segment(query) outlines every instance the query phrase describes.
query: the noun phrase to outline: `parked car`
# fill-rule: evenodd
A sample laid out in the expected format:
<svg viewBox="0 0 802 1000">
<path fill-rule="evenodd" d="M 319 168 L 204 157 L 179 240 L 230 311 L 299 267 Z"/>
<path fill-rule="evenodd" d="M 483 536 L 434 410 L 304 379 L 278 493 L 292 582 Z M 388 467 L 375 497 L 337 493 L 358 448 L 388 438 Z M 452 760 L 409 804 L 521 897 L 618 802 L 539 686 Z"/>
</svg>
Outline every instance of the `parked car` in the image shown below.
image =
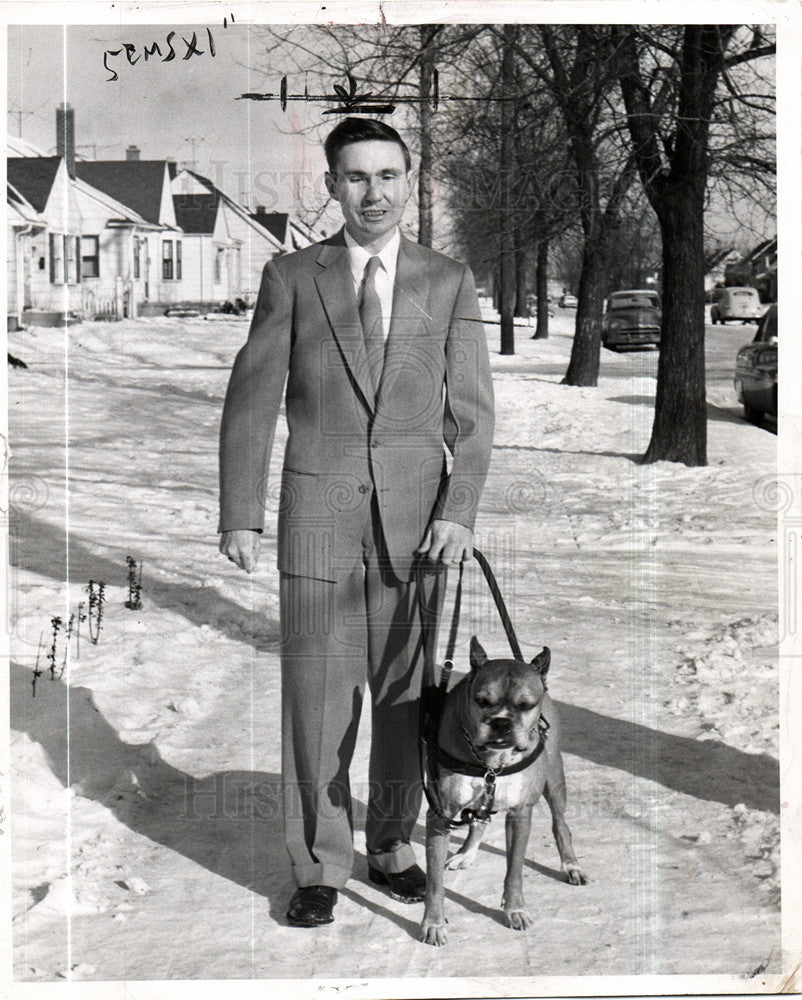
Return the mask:
<svg viewBox="0 0 802 1000">
<path fill-rule="evenodd" d="M 761 304 L 757 288 L 743 286 L 723 288 L 717 300 L 712 303 L 710 311 L 711 321 L 714 325 L 718 322 L 723 324 L 730 320 L 739 320 L 744 323 L 757 321 L 763 315 L 765 307 Z"/>
<path fill-rule="evenodd" d="M 576 308 L 578 304 L 577 297 L 570 293 L 564 293 L 559 300 L 559 305 L 564 308 Z"/>
<path fill-rule="evenodd" d="M 754 341 L 738 350 L 734 382 L 737 397 L 744 407 L 745 419 L 757 424 L 766 414 L 776 419 L 777 412 L 778 333 L 777 304 L 770 306 L 759 322 Z"/>
<path fill-rule="evenodd" d="M 616 350 L 621 347 L 637 347 L 660 344 L 662 315 L 659 295 L 655 290 L 616 290 L 607 298 L 602 321 L 602 342 L 605 347 Z"/>
</svg>

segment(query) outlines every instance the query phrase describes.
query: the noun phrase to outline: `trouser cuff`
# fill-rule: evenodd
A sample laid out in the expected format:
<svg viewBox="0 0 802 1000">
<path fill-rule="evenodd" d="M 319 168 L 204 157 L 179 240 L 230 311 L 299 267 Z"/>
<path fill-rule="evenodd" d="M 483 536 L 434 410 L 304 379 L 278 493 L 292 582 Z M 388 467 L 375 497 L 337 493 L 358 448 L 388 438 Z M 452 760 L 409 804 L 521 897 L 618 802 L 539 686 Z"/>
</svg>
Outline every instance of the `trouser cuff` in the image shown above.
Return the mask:
<svg viewBox="0 0 802 1000">
<path fill-rule="evenodd" d="M 368 862 L 371 867 L 385 873 L 399 873 L 416 864 L 416 859 L 411 844 L 403 843 L 393 850 L 375 853 L 368 852 Z"/>
<path fill-rule="evenodd" d="M 343 889 L 351 875 L 351 870 L 336 865 L 328 864 L 312 864 L 301 866 L 297 865 L 292 867 L 292 873 L 298 887 L 317 885 L 323 885 L 338 889 Z"/>
</svg>

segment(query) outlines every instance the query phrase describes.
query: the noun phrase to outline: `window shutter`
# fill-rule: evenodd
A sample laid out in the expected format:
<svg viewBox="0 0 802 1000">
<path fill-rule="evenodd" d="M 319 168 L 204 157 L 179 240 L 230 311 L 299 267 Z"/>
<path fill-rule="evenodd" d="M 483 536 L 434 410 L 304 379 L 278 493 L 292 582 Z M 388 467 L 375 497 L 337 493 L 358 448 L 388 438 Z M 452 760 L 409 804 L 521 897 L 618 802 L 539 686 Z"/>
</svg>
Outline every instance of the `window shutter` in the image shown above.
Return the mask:
<svg viewBox="0 0 802 1000">
<path fill-rule="evenodd" d="M 56 279 L 55 276 L 55 242 L 56 234 L 50 233 L 49 236 L 49 251 L 50 273 L 50 283 L 54 284 Z"/>
</svg>

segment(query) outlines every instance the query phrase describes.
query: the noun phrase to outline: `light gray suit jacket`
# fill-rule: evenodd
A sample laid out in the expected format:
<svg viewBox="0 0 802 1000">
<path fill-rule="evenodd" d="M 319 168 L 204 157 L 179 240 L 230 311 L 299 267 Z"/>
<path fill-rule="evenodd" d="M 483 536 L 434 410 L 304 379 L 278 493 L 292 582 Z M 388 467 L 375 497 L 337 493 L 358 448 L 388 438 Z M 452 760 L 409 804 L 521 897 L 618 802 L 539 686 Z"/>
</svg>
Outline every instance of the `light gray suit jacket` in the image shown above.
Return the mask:
<svg viewBox="0 0 802 1000">
<path fill-rule="evenodd" d="M 400 580 L 408 580 L 415 552 L 432 518 L 443 518 L 473 527 L 490 459 L 493 433 L 493 395 L 487 348 L 473 278 L 465 264 L 401 238 L 391 320 L 379 393 L 374 397 L 347 250 L 342 231 L 330 239 L 266 264 L 248 338 L 235 360 L 224 405 L 220 442 L 220 530 L 263 528 L 268 465 L 281 401 L 285 398 L 288 429 L 279 505 L 278 567 L 285 572 L 332 581 L 351 570 L 361 556 L 361 542 L 368 503 L 374 490 L 391 563 Z"/>
</svg>

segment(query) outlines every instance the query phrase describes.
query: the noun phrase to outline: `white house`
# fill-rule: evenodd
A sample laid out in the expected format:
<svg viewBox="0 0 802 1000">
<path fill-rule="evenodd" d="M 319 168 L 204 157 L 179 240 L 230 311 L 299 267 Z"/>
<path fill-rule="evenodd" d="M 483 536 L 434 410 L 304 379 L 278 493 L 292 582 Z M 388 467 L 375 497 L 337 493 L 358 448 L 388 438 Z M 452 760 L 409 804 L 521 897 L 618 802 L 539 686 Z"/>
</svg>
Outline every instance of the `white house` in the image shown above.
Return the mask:
<svg viewBox="0 0 802 1000">
<path fill-rule="evenodd" d="M 163 227 L 145 220 L 128 206 L 79 178 L 70 176 L 65 159 L 57 157 L 13 158 L 7 160 L 10 189 L 18 193 L 40 217 L 42 225 L 32 231 L 24 249 L 18 244 L 23 256 L 16 266 L 23 277 L 23 311 L 29 321 L 60 321 L 65 317 L 87 318 L 135 315 L 140 304 L 148 299 L 146 276 L 137 265 L 137 254 L 143 257 L 142 248 L 158 239 Z"/>
<path fill-rule="evenodd" d="M 59 317 L 80 316 L 82 304 L 81 274 L 82 236 L 81 218 L 74 187 L 63 159 L 58 157 L 8 157 L 7 162 L 7 182 L 38 214 L 43 223 L 26 242 L 25 252 L 30 255 L 29 261 L 22 260 L 23 286 L 23 310 L 33 315 L 52 316 L 57 323 Z"/>
<path fill-rule="evenodd" d="M 32 296 L 31 285 L 33 258 L 31 247 L 33 237 L 43 232 L 46 228 L 45 220 L 13 185 L 7 184 L 7 318 L 8 329 L 17 329 L 21 326 L 24 311 L 32 309 Z"/>
<path fill-rule="evenodd" d="M 177 223 L 183 231 L 187 255 L 192 254 L 193 265 L 191 272 L 197 284 L 188 294 L 191 300 L 208 303 L 233 302 L 239 298 L 252 303 L 258 290 L 264 264 L 286 250 L 281 241 L 251 216 L 248 211 L 215 186 L 208 178 L 189 170 L 177 170 L 172 181 L 173 200 Z"/>
<path fill-rule="evenodd" d="M 131 284 L 139 312 L 152 313 L 162 311 L 165 305 L 183 302 L 191 297 L 188 290 L 194 282 L 184 263 L 184 238 L 176 219 L 170 184 L 170 163 L 165 160 L 127 160 L 76 162 L 75 167 L 78 179 L 101 191 L 117 203 L 128 207 L 129 212 L 142 220 L 143 226 L 133 233 L 130 251 L 119 263 Z"/>
</svg>

